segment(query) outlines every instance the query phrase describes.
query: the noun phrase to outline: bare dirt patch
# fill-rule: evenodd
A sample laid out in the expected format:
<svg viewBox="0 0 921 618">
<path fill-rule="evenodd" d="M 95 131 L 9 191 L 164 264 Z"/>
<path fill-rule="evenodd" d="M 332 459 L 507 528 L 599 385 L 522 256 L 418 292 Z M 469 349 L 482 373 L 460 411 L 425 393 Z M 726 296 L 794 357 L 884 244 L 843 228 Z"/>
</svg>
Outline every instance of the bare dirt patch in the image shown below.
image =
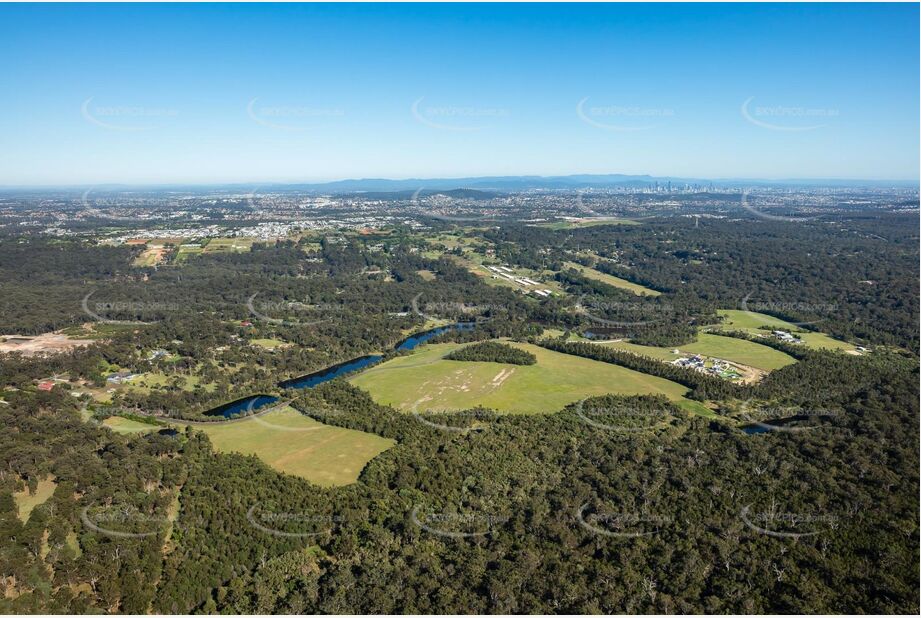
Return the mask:
<svg viewBox="0 0 921 618">
<path fill-rule="evenodd" d="M 168 253 L 168 249 L 161 245 L 148 245 L 146 249 L 135 259 L 134 266 L 148 267 L 157 265 L 165 261 Z"/>
<path fill-rule="evenodd" d="M 0 353 L 19 352 L 26 356 L 34 356 L 61 353 L 92 344 L 95 340 L 87 339 L 75 339 L 59 333 L 48 333 L 36 336 L 0 335 Z"/>
</svg>

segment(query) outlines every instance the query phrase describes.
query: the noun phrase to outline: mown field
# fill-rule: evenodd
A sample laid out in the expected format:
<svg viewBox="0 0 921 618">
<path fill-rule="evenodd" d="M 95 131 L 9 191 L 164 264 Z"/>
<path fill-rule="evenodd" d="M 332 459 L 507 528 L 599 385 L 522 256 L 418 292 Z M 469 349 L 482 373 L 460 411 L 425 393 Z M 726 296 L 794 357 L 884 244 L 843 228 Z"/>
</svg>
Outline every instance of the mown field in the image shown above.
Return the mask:
<svg viewBox="0 0 921 618">
<path fill-rule="evenodd" d="M 608 394 L 640 395 L 645 394 L 662 394 L 674 401 L 681 401 L 688 389 L 676 383 L 614 365 L 555 352 L 529 344 L 511 344 L 533 353 L 537 358 L 537 364 L 524 366 L 485 362 L 450 361 L 442 357 L 464 344 L 428 344 L 412 355 L 397 358 L 372 368 L 352 378 L 350 382 L 369 392 L 378 403 L 390 405 L 402 410 L 459 410 L 482 406 L 502 412 L 526 414 L 555 412 L 569 404 L 587 397 Z"/>
<path fill-rule="evenodd" d="M 168 251 L 165 247 L 157 245 L 158 246 L 148 246 L 134 261 L 132 265 L 142 267 L 149 267 L 157 265 L 163 261 Z"/>
<path fill-rule="evenodd" d="M 768 371 L 781 368 L 796 362 L 794 358 L 784 353 L 769 347 L 741 339 L 710 334 L 701 333 L 695 343 L 679 346 L 679 351 L 703 355 L 728 360 Z"/>
<path fill-rule="evenodd" d="M 262 415 L 243 420 L 194 425 L 193 429 L 204 431 L 217 451 L 254 455 L 276 470 L 304 478 L 320 486 L 340 486 L 355 482 L 364 466 L 374 457 L 394 445 L 394 441 L 372 434 L 326 425 L 312 419 L 289 407 L 285 406 Z M 135 434 L 161 430 L 164 426 L 148 424 L 114 415 L 103 421 L 103 425 L 118 433 Z M 169 426 L 183 430 L 187 424 L 180 421 L 170 421 Z"/>
<path fill-rule="evenodd" d="M 285 341 L 273 338 L 264 338 L 258 339 L 259 338 L 249 340 L 249 344 L 268 349 L 273 349 L 281 347 L 288 345 Z"/>
<path fill-rule="evenodd" d="M 50 498 L 54 492 L 57 484 L 53 475 L 49 477 L 38 481 L 35 493 L 30 494 L 28 489 L 18 492 L 13 492 L 13 498 L 17 508 L 17 513 L 20 520 L 24 522 L 28 521 L 30 515 L 34 508 L 42 504 Z"/>
<path fill-rule="evenodd" d="M 681 354 L 676 354 L 672 352 L 675 348 L 656 347 L 636 344 L 626 341 L 605 341 L 597 344 L 607 347 L 610 347 L 627 351 L 659 360 L 666 361 L 674 360 L 682 356 Z"/>
<path fill-rule="evenodd" d="M 639 225 L 638 221 L 628 219 L 612 218 L 599 218 L 595 219 L 589 219 L 569 221 L 559 221 L 548 223 L 541 223 L 535 225 L 538 227 L 542 227 L 555 230 L 572 229 L 605 225 Z"/>
<path fill-rule="evenodd" d="M 852 351 L 856 348 L 850 343 L 832 338 L 825 333 L 806 331 L 791 323 L 769 315 L 755 312 L 739 310 L 718 310 L 718 314 L 723 317 L 723 322 L 716 328 L 724 328 L 734 330 L 742 330 L 754 334 L 765 334 L 765 328 L 784 330 L 792 332 L 802 339 L 807 347 L 818 349 L 822 348 L 827 349 L 847 351 Z"/>
<path fill-rule="evenodd" d="M 289 407 L 282 407 L 260 416 L 240 421 L 199 425 L 193 428 L 206 432 L 217 451 L 255 455 L 277 471 L 302 477 L 320 486 L 340 486 L 355 482 L 367 462 L 396 443 L 392 440 L 368 433 L 326 425 L 312 419 Z"/>
<path fill-rule="evenodd" d="M 102 424 L 115 432 L 127 434 L 141 433 L 163 429 L 162 426 L 155 425 L 121 417 L 113 416 L 104 420 Z"/>
<path fill-rule="evenodd" d="M 251 238 L 234 237 L 228 238 L 213 238 L 204 246 L 203 253 L 216 253 L 233 251 L 242 252 L 249 252 L 252 248 L 255 239 Z"/>
<path fill-rule="evenodd" d="M 588 278 L 596 280 L 618 288 L 624 289 L 640 296 L 660 296 L 660 292 L 644 286 L 581 265 L 575 262 L 566 262 L 565 266 L 576 270 Z"/>
<path fill-rule="evenodd" d="M 208 384 L 202 385 L 200 376 L 179 374 L 167 375 L 160 372 L 153 371 L 141 374 L 130 381 L 124 384 L 123 388 L 127 390 L 132 390 L 142 392 L 149 392 L 157 388 L 166 389 L 180 388 L 181 390 L 188 391 L 201 388 L 211 391 L 215 388 L 215 384 Z"/>
<path fill-rule="evenodd" d="M 190 256 L 203 254 L 203 249 L 200 245 L 200 243 L 187 243 L 189 244 L 179 246 L 175 254 L 174 261 L 176 263 L 182 263 L 188 260 Z"/>
<path fill-rule="evenodd" d="M 795 363 L 795 359 L 784 353 L 764 345 L 740 339 L 705 333 L 701 333 L 695 342 L 679 346 L 664 348 L 640 345 L 624 342 L 612 342 L 599 344 L 633 352 L 661 360 L 668 361 L 690 354 L 696 354 L 731 361 L 766 371 L 774 370 Z M 674 353 L 673 349 L 678 349 L 679 353 Z"/>
</svg>

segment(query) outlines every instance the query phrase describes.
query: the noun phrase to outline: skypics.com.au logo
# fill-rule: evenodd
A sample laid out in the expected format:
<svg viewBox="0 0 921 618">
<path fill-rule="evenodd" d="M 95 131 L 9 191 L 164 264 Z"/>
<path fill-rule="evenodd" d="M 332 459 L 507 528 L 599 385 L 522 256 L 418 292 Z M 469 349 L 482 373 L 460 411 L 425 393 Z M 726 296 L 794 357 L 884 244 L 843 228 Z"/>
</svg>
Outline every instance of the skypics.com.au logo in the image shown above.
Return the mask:
<svg viewBox="0 0 921 618">
<path fill-rule="evenodd" d="M 617 404 L 603 405 L 596 403 L 588 403 L 580 401 L 573 408 L 573 413 L 584 423 L 594 428 L 610 432 L 632 433 L 653 431 L 669 418 L 664 411 L 651 408 L 645 409 L 627 404 Z"/>
<path fill-rule="evenodd" d="M 410 108 L 411 114 L 415 120 L 424 125 L 439 130 L 461 132 L 469 132 L 478 131 L 490 127 L 493 122 L 500 119 L 507 119 L 510 115 L 509 110 L 503 108 L 493 107 L 464 106 L 452 105 L 430 106 L 423 106 L 424 96 L 414 101 Z"/>
<path fill-rule="evenodd" d="M 626 328 L 647 326 L 669 319 L 674 312 L 674 307 L 670 304 L 651 301 L 647 302 L 633 302 L 611 301 L 589 297 L 583 293 L 576 303 L 575 308 L 577 312 L 596 324 L 607 328 Z"/>
<path fill-rule="evenodd" d="M 256 299 L 261 293 L 257 292 L 248 297 L 246 305 L 250 315 L 269 324 L 296 327 L 313 327 L 331 321 L 347 313 L 346 308 L 341 305 L 329 303 L 311 303 L 309 298 L 302 301 L 277 300 L 279 301 Z"/>
<path fill-rule="evenodd" d="M 487 536 L 493 532 L 495 528 L 508 521 L 508 517 L 493 513 L 471 510 L 467 510 L 455 512 L 443 511 L 439 512 L 428 509 L 416 504 L 410 513 L 410 519 L 415 525 L 429 533 L 441 537 L 458 539 Z"/>
<path fill-rule="evenodd" d="M 261 100 L 257 97 L 250 100 L 246 107 L 247 114 L 250 119 L 261 126 L 276 130 L 296 132 L 306 131 L 315 128 L 318 124 L 318 120 L 328 121 L 332 119 L 340 119 L 345 117 L 345 111 L 340 108 L 319 107 L 304 105 L 256 105 Z"/>
<path fill-rule="evenodd" d="M 840 110 L 833 108 L 827 108 L 779 105 L 759 106 L 751 106 L 756 97 L 752 96 L 743 102 L 740 109 L 740 113 L 745 120 L 756 126 L 774 131 L 789 132 L 800 132 L 817 130 L 827 126 L 828 122 L 840 117 Z"/>
<path fill-rule="evenodd" d="M 146 131 L 162 127 L 169 120 L 173 119 L 179 115 L 178 110 L 171 108 L 134 105 L 98 105 L 93 102 L 95 97 L 89 97 L 81 104 L 81 115 L 88 123 L 111 131 L 134 132 Z"/>
<path fill-rule="evenodd" d="M 597 128 L 617 132 L 633 132 L 649 130 L 659 127 L 666 121 L 675 118 L 675 111 L 670 108 L 655 108 L 632 105 L 619 105 L 587 106 L 590 97 L 585 97 L 576 104 L 576 114 L 583 122 Z"/>
<path fill-rule="evenodd" d="M 581 527 L 594 535 L 616 538 L 627 539 L 651 536 L 659 533 L 662 528 L 672 523 L 672 518 L 644 511 L 633 512 L 621 510 L 604 503 L 593 504 L 586 502 L 579 507 L 575 513 L 576 520 Z"/>
<path fill-rule="evenodd" d="M 84 296 L 81 302 L 81 310 L 94 321 L 105 324 L 136 325 L 142 325 L 154 323 L 151 321 L 110 318 L 100 314 L 115 315 L 124 315 L 129 314 L 136 315 L 153 314 L 157 315 L 167 312 L 174 312 L 179 311 L 181 307 L 179 303 L 158 301 L 97 301 L 91 305 L 90 299 L 96 292 L 92 291 Z"/>
</svg>

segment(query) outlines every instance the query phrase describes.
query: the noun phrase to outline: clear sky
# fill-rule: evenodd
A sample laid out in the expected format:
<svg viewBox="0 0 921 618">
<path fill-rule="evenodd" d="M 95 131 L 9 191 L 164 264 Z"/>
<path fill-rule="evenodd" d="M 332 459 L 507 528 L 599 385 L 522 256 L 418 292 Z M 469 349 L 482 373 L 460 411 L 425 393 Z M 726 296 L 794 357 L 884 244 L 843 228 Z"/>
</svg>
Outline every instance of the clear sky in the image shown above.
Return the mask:
<svg viewBox="0 0 921 618">
<path fill-rule="evenodd" d="M 617 173 L 695 177 L 917 179 L 919 167 L 919 5 L 341 5 L 5 5 L 0 13 L 0 185 L 198 182 L 318 181 L 354 177 L 454 177 L 474 175 Z"/>
</svg>

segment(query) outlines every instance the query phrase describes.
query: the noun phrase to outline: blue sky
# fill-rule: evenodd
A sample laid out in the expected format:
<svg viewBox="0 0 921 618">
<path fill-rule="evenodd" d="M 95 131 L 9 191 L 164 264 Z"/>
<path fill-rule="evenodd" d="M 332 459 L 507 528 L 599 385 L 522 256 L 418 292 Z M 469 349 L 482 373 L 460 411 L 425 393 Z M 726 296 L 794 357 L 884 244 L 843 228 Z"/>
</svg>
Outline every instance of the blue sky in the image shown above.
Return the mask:
<svg viewBox="0 0 921 618">
<path fill-rule="evenodd" d="M 6 5 L 0 7 L 0 185 L 119 183 L 317 181 L 354 177 L 445 177 L 478 175 L 618 173 L 714 178 L 820 178 L 917 179 L 919 164 L 919 17 L 917 5 L 291 5 Z"/>
</svg>

